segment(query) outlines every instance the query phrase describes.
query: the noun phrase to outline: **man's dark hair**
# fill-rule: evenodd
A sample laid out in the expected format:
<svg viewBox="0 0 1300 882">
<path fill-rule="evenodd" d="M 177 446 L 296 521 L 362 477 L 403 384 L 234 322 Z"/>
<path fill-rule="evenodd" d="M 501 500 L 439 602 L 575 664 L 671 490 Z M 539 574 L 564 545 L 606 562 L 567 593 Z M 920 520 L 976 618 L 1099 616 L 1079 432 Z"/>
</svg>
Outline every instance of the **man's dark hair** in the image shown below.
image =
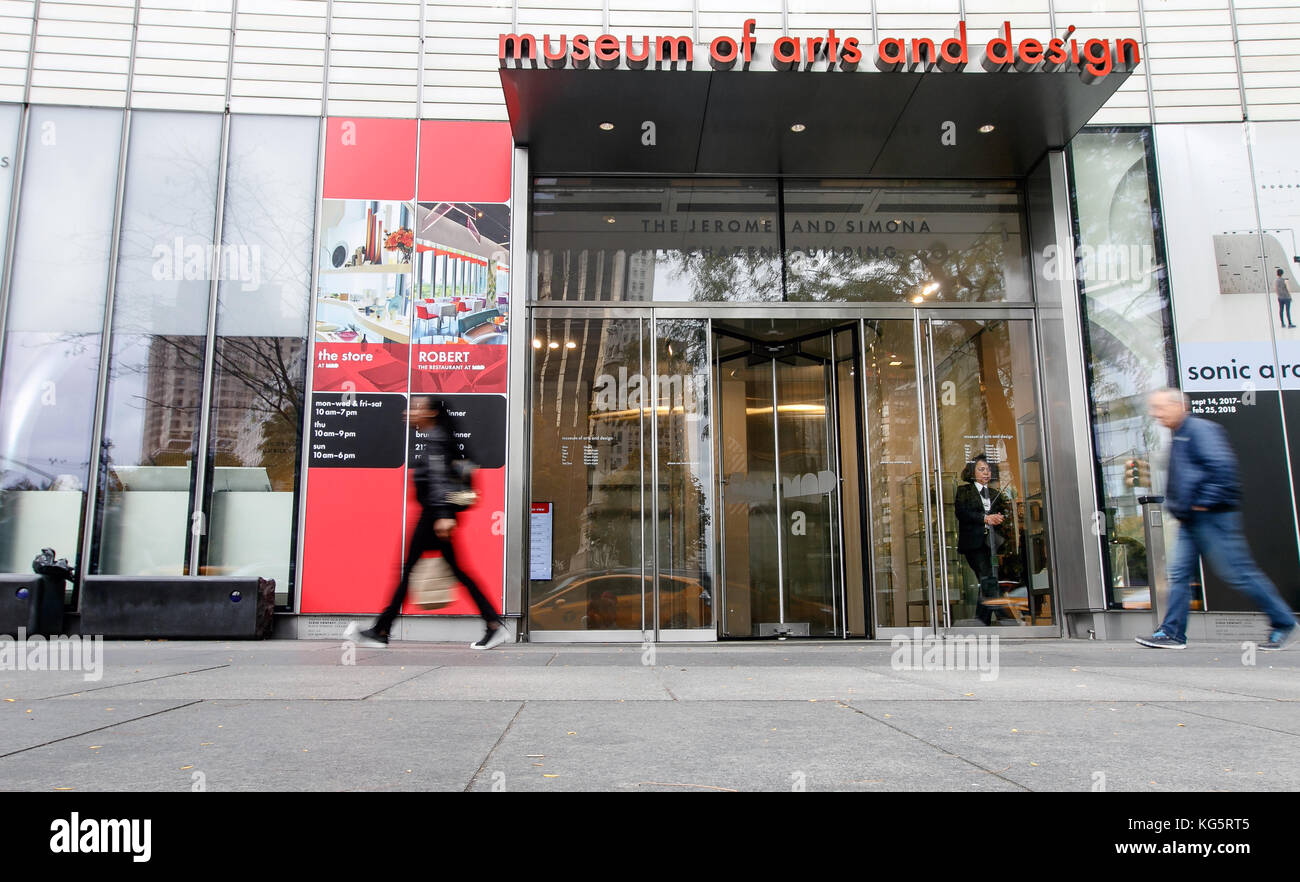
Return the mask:
<svg viewBox="0 0 1300 882">
<path fill-rule="evenodd" d="M 1281 277 L 1285 274 L 1284 273 L 1283 269 L 1279 268 L 1276 271 L 1277 276 Z"/>
<path fill-rule="evenodd" d="M 971 483 L 975 482 L 975 469 L 979 461 L 989 465 L 991 474 L 990 483 L 998 480 L 998 466 L 990 462 L 985 454 L 979 454 L 967 463 L 963 469 L 960 476 L 960 480 L 964 482 Z"/>
</svg>

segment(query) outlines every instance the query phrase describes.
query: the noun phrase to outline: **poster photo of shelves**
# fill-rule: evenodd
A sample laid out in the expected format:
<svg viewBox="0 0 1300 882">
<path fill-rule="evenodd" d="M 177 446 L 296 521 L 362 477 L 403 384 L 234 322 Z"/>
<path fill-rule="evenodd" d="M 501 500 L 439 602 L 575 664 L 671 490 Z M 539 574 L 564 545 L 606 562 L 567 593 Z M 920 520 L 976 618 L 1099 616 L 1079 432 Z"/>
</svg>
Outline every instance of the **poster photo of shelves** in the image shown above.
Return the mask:
<svg viewBox="0 0 1300 882">
<path fill-rule="evenodd" d="M 411 289 L 414 236 L 411 202 L 351 199 L 326 199 L 322 208 L 322 227 L 314 333 L 316 362 L 314 388 L 320 391 L 405 392 L 409 370 L 412 304 Z"/>
<path fill-rule="evenodd" d="M 413 303 L 411 391 L 415 392 L 446 393 L 502 393 L 506 391 L 508 326 L 510 321 L 509 258 L 510 206 L 493 203 L 419 202 L 415 207 L 415 279 Z"/>
</svg>

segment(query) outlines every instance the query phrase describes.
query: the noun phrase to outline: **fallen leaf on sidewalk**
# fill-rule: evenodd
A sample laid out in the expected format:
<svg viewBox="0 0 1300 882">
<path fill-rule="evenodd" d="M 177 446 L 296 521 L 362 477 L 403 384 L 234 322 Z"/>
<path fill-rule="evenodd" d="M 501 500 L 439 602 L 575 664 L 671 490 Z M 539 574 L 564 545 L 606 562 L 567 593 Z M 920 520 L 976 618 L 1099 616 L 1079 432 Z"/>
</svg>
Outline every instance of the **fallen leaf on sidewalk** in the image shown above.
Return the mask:
<svg viewBox="0 0 1300 882">
<path fill-rule="evenodd" d="M 188 770 L 193 768 L 192 764 L 188 765 L 187 765 L 180 767 L 180 770 Z"/>
<path fill-rule="evenodd" d="M 88 748 L 92 750 L 99 749 L 103 746 L 99 745 L 93 745 Z"/>
</svg>

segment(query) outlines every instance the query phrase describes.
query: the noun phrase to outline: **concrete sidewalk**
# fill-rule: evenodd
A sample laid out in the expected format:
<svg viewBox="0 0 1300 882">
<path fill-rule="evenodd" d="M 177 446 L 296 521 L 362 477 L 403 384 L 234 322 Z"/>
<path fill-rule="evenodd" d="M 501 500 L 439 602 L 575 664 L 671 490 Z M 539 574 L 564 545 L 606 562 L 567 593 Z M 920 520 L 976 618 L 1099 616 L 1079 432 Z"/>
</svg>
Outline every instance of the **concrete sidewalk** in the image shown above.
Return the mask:
<svg viewBox="0 0 1300 882">
<path fill-rule="evenodd" d="M 985 680 L 977 670 L 898 670 L 889 642 L 797 642 L 656 646 L 650 659 L 641 646 L 516 644 L 481 653 L 460 644 L 395 644 L 387 649 L 355 648 L 348 658 L 339 642 L 279 641 L 250 643 L 106 642 L 102 680 L 88 682 L 80 671 L 0 671 L 0 790 L 149 790 L 585 790 L 1300 790 L 1300 650 L 1258 654 L 1253 665 L 1244 664 L 1241 644 L 1202 644 L 1177 653 L 1087 640 L 1003 640 L 999 643 L 997 678 Z"/>
</svg>

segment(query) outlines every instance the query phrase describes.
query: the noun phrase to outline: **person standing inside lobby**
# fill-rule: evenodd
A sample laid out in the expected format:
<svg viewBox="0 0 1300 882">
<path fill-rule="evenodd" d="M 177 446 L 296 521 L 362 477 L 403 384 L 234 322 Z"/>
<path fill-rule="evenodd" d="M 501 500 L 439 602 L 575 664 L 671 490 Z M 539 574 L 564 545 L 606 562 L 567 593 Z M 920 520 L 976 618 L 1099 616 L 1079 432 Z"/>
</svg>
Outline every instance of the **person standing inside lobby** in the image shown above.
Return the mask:
<svg viewBox="0 0 1300 882">
<path fill-rule="evenodd" d="M 1152 393 L 1147 404 L 1150 416 L 1172 432 L 1164 508 L 1180 522 L 1179 534 L 1169 567 L 1169 606 L 1161 626 L 1149 637 L 1135 638 L 1140 645 L 1164 649 L 1181 649 L 1186 647 L 1186 628 L 1191 596 L 1190 581 L 1197 568 L 1198 558 L 1203 558 L 1220 578 L 1248 597 L 1269 617 L 1270 631 L 1259 650 L 1280 650 L 1298 635 L 1300 626 L 1268 577 L 1254 564 L 1242 528 L 1237 460 L 1222 426 L 1190 414 L 1187 396 L 1179 389 L 1165 388 Z"/>
<path fill-rule="evenodd" d="M 958 550 L 966 559 L 979 583 L 979 599 L 975 616 L 986 625 L 992 625 L 995 612 L 985 604 L 986 600 L 1000 596 L 999 582 L 993 571 L 995 544 L 1000 544 L 1002 525 L 1007 516 L 1005 499 L 1000 491 L 994 491 L 989 485 L 993 476 L 992 468 L 986 457 L 982 454 L 968 462 L 960 477 L 965 483 L 957 490 L 955 504 L 958 526 Z"/>
<path fill-rule="evenodd" d="M 1275 290 L 1277 295 L 1279 308 L 1279 319 L 1283 328 L 1293 328 L 1297 327 L 1292 322 L 1290 313 L 1292 297 L 1287 287 L 1283 269 L 1279 268 L 1276 271 Z"/>
</svg>

